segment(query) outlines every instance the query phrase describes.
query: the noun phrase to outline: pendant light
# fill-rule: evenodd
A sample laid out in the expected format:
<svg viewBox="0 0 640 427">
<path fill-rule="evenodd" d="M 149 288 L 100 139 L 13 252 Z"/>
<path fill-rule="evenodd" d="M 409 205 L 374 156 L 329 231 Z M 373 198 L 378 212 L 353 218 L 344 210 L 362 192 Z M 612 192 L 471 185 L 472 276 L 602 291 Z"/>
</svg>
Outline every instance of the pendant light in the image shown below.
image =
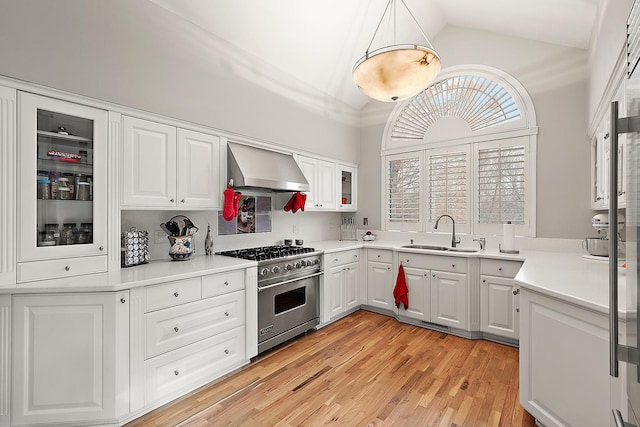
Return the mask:
<svg viewBox="0 0 640 427">
<path fill-rule="evenodd" d="M 426 44 L 395 44 L 374 50 L 370 50 L 381 24 L 388 12 L 393 15 L 394 44 L 396 33 L 396 0 L 389 0 L 387 5 L 364 56 L 355 65 L 353 71 L 353 79 L 357 86 L 368 96 L 379 101 L 388 102 L 400 101 L 416 95 L 431 83 L 441 68 L 441 60 L 415 18 L 403 0 L 400 0 L 408 12 L 424 38 Z"/>
</svg>

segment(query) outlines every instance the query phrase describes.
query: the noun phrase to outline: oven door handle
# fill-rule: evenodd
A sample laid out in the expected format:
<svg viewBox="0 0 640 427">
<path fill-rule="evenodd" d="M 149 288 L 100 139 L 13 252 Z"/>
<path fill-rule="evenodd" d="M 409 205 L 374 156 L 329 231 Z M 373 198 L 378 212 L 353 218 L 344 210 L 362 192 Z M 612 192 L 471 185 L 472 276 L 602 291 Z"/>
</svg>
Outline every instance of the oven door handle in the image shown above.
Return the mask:
<svg viewBox="0 0 640 427">
<path fill-rule="evenodd" d="M 321 271 L 310 275 L 296 278 L 266 286 L 262 287 L 258 287 L 258 292 L 271 288 L 302 280 L 319 276 L 323 274 L 323 272 Z"/>
</svg>

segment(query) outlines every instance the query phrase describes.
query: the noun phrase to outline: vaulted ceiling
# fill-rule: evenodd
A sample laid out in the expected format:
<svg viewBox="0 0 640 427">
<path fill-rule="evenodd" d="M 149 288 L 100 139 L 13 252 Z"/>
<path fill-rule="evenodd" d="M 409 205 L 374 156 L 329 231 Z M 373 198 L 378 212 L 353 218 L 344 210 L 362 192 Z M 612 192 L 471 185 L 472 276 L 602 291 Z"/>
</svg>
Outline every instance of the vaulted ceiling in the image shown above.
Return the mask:
<svg viewBox="0 0 640 427">
<path fill-rule="evenodd" d="M 313 88 L 319 94 L 356 109 L 362 108 L 369 100 L 354 84 L 351 76 L 353 65 L 365 53 L 387 4 L 387 0 L 179 0 L 151 0 L 152 2 L 194 25 L 218 43 L 225 43 L 234 56 L 253 62 L 267 74 L 269 79 L 285 85 L 289 79 Z M 406 4 L 431 40 L 447 25 L 486 30 L 502 34 L 588 50 L 601 0 L 405 0 Z M 397 43 L 425 43 L 400 0 L 397 0 Z M 371 49 L 394 43 L 391 20 L 386 16 Z"/>
</svg>

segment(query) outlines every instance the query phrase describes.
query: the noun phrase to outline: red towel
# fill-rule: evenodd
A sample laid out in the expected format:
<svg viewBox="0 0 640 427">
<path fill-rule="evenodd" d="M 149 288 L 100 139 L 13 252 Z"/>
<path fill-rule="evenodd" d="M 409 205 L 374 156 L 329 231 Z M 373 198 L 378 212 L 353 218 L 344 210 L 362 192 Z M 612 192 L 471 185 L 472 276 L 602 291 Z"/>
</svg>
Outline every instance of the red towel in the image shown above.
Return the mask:
<svg viewBox="0 0 640 427">
<path fill-rule="evenodd" d="M 396 307 L 400 308 L 400 303 L 403 303 L 406 311 L 408 308 L 408 291 L 403 265 L 401 264 L 399 268 L 398 274 L 395 287 L 393 291 L 393 295 L 395 300 Z"/>
</svg>

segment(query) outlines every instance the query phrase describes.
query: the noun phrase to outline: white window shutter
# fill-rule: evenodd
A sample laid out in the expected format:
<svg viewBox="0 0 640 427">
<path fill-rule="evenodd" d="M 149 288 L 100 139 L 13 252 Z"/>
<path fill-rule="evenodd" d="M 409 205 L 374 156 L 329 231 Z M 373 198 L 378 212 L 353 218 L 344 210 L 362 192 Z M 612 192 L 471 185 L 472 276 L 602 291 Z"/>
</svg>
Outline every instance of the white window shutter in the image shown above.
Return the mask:
<svg viewBox="0 0 640 427">
<path fill-rule="evenodd" d="M 422 170 L 422 154 L 413 154 L 415 155 L 386 156 L 386 220 L 387 230 L 418 231 L 422 226 L 421 216 Z"/>
</svg>

